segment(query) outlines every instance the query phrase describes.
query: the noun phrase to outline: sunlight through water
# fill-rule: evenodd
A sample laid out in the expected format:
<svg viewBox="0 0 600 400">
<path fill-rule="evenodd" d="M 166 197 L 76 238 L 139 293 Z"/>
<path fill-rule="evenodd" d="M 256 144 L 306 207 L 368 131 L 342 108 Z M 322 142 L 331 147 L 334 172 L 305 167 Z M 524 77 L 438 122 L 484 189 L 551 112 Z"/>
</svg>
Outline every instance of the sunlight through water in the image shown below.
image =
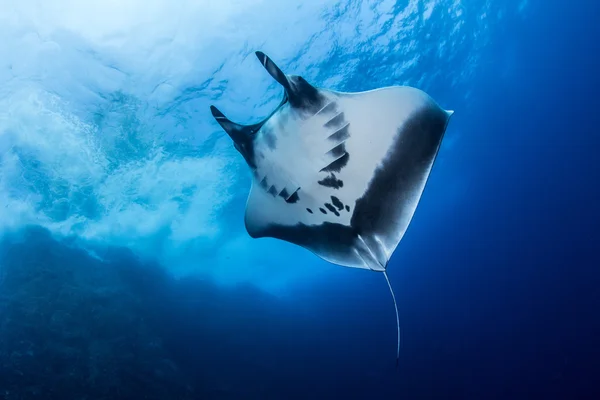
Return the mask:
<svg viewBox="0 0 600 400">
<path fill-rule="evenodd" d="M 359 91 L 387 85 L 408 84 L 427 90 L 443 85 L 436 97 L 444 104 L 468 101 L 467 81 L 479 66 L 479 58 L 492 34 L 491 29 L 506 12 L 523 12 L 526 2 L 509 7 L 493 5 L 491 1 L 351 1 L 321 0 L 297 1 L 255 0 L 181 1 L 176 6 L 165 0 L 14 1 L 0 0 L 0 230 L 13 230 L 28 224 L 40 224 L 59 236 L 77 235 L 83 246 L 101 243 L 129 247 L 142 256 L 160 261 L 176 275 L 199 274 L 223 284 L 251 283 L 273 292 L 295 278 L 311 279 L 334 268 L 303 249 L 272 239 L 253 240 L 244 232 L 243 213 L 250 182 L 248 170 L 226 136 L 210 116 L 209 104 L 218 104 L 234 122 L 249 123 L 265 117 L 280 102 L 281 90 L 258 64 L 252 52 L 262 49 L 288 73 L 300 74 L 316 85 L 333 89 Z M 462 65 L 461 70 L 447 70 L 447 65 Z M 460 132 L 449 131 L 454 140 L 460 140 Z"/>
</svg>

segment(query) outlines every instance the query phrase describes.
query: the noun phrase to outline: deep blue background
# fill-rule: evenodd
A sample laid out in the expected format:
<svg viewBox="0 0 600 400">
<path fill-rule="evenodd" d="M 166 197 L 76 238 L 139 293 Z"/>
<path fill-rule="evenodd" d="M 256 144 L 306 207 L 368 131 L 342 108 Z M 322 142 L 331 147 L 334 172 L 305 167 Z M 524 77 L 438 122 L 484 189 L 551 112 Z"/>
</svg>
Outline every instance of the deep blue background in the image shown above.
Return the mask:
<svg viewBox="0 0 600 400">
<path fill-rule="evenodd" d="M 596 247 L 600 240 L 599 102 L 600 70 L 598 7 L 591 2 L 580 2 L 582 7 L 549 2 L 530 7 L 531 18 L 505 21 L 503 40 L 493 41 L 484 52 L 468 106 L 457 104 L 448 132 L 463 134 L 460 146 L 447 154 L 447 170 L 436 165 L 421 204 L 444 216 L 442 224 L 420 224 L 418 219 L 437 218 L 418 214 L 388 268 L 400 309 L 402 344 L 399 370 L 395 368 L 395 323 L 391 299 L 381 274 L 343 269 L 332 274 L 332 281 L 296 287 L 282 300 L 250 287 L 225 289 L 192 279 L 177 281 L 151 267 L 139 265 L 127 252 L 104 249 L 133 291 L 142 297 L 152 326 L 165 340 L 167 349 L 196 387 L 198 398 L 348 398 L 463 399 L 600 398 L 600 257 Z M 468 171 L 461 200 L 449 206 L 440 200 L 445 181 L 460 171 Z"/>
</svg>

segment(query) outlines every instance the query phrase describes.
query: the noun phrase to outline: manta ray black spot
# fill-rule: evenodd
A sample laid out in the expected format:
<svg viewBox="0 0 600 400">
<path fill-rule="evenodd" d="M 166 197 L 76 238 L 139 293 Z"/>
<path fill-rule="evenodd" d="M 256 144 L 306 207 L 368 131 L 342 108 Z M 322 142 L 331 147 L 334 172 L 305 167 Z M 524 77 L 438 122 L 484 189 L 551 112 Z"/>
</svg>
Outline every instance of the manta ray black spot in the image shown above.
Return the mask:
<svg viewBox="0 0 600 400">
<path fill-rule="evenodd" d="M 297 202 L 298 201 L 299 201 L 298 189 L 287 199 L 286 200 L 287 203 L 292 203 L 292 204 Z"/>
<path fill-rule="evenodd" d="M 278 193 L 276 188 L 274 187 L 276 186 L 272 186 L 268 189 L 268 193 L 272 195 L 273 196 L 277 196 Z"/>
<path fill-rule="evenodd" d="M 330 173 L 327 177 L 323 179 L 318 181 L 319 184 L 323 186 L 328 187 L 335 189 L 338 189 L 343 187 L 343 181 L 338 179 L 337 178 L 334 173 Z"/>
<path fill-rule="evenodd" d="M 322 208 L 319 208 L 319 209 L 323 214 L 327 214 L 326 210 Z"/>
<path fill-rule="evenodd" d="M 347 205 L 346 204 L 345 208 L 348 213 L 350 211 L 350 207 Z"/>
<path fill-rule="evenodd" d="M 326 203 L 324 204 L 326 208 L 337 216 L 339 217 L 340 215 L 338 211 L 329 203 Z"/>
<path fill-rule="evenodd" d="M 331 120 L 324 124 L 325 127 L 330 128 L 337 127 L 343 124 L 345 121 L 344 113 L 342 112 L 331 119 Z"/>
<path fill-rule="evenodd" d="M 307 211 L 311 214 L 313 214 L 313 212 L 310 208 L 306 208 Z"/>
<path fill-rule="evenodd" d="M 335 196 L 331 196 L 332 201 L 333 205 L 337 207 L 338 210 L 342 210 L 344 207 L 343 203 Z"/>
<path fill-rule="evenodd" d="M 339 172 L 347 165 L 349 158 L 349 153 L 346 152 L 344 155 L 324 168 L 319 171 L 321 172 Z"/>
</svg>

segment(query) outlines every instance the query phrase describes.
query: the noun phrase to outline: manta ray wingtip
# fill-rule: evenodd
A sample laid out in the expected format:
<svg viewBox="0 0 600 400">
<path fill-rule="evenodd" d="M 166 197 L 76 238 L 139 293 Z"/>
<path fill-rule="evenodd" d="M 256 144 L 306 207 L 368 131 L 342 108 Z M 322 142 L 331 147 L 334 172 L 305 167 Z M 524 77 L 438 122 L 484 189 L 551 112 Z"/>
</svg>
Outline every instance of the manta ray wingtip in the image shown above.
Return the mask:
<svg viewBox="0 0 600 400">
<path fill-rule="evenodd" d="M 281 70 L 266 54 L 261 51 L 255 51 L 255 54 L 262 65 L 275 80 L 282 85 L 288 94 L 291 92 L 291 87 L 287 77 Z"/>
<path fill-rule="evenodd" d="M 238 129 L 242 127 L 242 126 L 236 123 L 235 123 L 228 118 L 217 108 L 213 105 L 211 105 L 210 108 L 211 112 L 213 116 L 226 131 L 230 131 L 232 129 Z"/>
<path fill-rule="evenodd" d="M 255 51 L 255 55 L 256 55 L 259 61 L 267 70 L 272 69 L 269 71 L 272 75 L 276 72 L 272 70 L 278 70 L 274 63 L 264 52 L 260 51 Z M 276 75 L 274 77 L 277 79 Z"/>
<path fill-rule="evenodd" d="M 449 117 L 450 117 L 454 114 L 454 110 L 446 110 L 446 112 L 448 116 Z"/>
<path fill-rule="evenodd" d="M 213 117 L 217 118 L 218 117 L 224 117 L 224 114 L 213 105 L 210 105 L 210 109 L 213 116 Z"/>
<path fill-rule="evenodd" d="M 220 126 L 224 129 L 226 133 L 230 135 L 234 141 L 240 141 L 243 135 L 240 134 L 244 127 L 243 126 L 232 121 L 228 118 L 218 109 L 214 105 L 210 105 L 210 109 L 213 116 Z"/>
</svg>

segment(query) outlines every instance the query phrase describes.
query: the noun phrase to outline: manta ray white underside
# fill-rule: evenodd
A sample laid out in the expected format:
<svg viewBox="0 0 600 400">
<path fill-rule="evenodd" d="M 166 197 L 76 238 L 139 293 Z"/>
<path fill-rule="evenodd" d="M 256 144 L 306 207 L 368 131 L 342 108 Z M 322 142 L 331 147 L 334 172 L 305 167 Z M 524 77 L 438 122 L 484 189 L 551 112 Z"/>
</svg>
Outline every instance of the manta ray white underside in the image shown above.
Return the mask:
<svg viewBox="0 0 600 400">
<path fill-rule="evenodd" d="M 257 57 L 270 74 L 283 86 L 285 93 L 281 104 L 268 118 L 254 125 L 240 125 L 232 122 L 211 105 L 213 116 L 231 137 L 235 146 L 245 159 L 254 174 L 246 209 L 245 223 L 248 233 L 254 238 L 271 237 L 287 241 L 308 249 L 325 260 L 339 265 L 385 272 L 390 259 L 408 227 L 425 187 L 452 112 L 443 109 L 425 92 L 412 87 L 396 86 L 355 93 L 342 93 L 314 87 L 301 77 L 286 75 L 263 53 L 257 52 Z"/>
</svg>

